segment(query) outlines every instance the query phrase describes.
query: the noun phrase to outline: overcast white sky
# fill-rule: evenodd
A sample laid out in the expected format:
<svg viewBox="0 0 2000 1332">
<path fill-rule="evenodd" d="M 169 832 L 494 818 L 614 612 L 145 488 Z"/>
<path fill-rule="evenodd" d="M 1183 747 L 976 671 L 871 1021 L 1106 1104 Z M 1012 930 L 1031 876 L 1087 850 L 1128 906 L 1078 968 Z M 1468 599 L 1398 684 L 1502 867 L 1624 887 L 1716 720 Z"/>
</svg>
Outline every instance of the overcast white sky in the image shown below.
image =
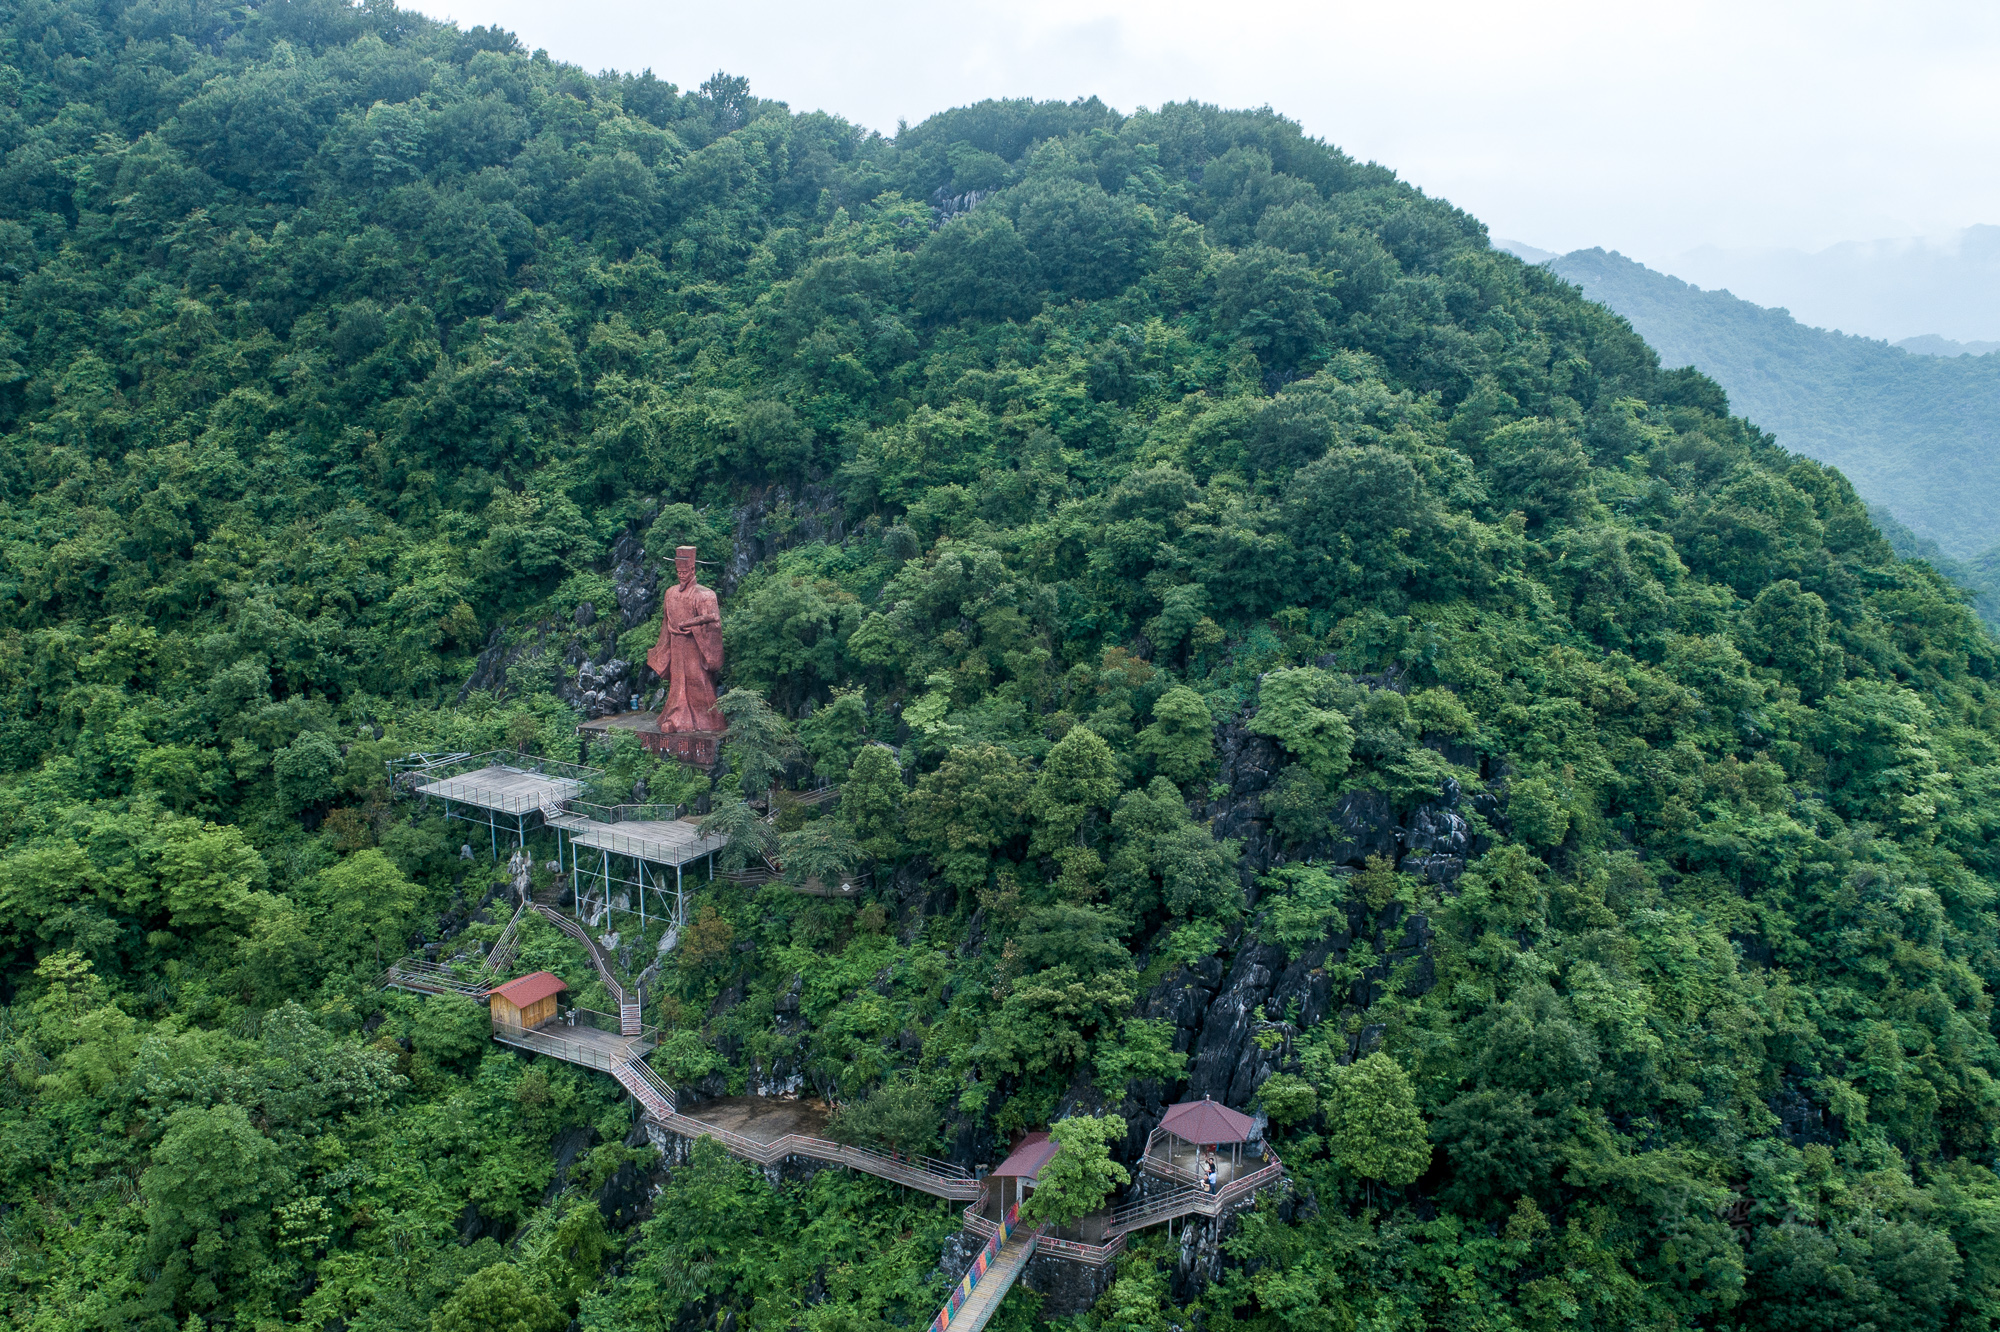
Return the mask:
<svg viewBox="0 0 2000 1332">
<path fill-rule="evenodd" d="M 1123 110 L 1189 97 L 1234 106 L 1269 104 L 1355 156 L 1379 161 L 1486 220 L 1493 233 L 1557 251 L 1600 244 L 1662 267 L 1695 246 L 1820 248 L 1841 241 L 1940 234 L 2000 218 L 2000 7 L 1990 3 L 1720 2 L 1385 0 L 1308 4 L 1274 0 L 1073 0 L 700 3 L 623 0 L 418 0 L 417 9 L 464 24 L 499 23 L 559 59 L 592 68 L 644 69 L 690 88 L 719 67 L 750 78 L 754 92 L 893 132 L 896 122 L 991 96 L 1101 97 Z"/>
</svg>

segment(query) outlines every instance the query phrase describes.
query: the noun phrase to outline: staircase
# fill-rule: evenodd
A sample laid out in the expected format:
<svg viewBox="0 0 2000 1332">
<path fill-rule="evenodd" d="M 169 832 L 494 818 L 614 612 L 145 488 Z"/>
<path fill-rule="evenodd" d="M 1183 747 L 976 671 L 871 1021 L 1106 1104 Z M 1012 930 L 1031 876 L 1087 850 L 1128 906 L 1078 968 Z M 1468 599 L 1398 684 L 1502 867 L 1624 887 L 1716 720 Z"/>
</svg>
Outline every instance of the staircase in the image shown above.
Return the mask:
<svg viewBox="0 0 2000 1332">
<path fill-rule="evenodd" d="M 537 903 L 534 908 L 565 933 L 584 944 L 601 979 L 618 1007 L 621 1035 L 636 1036 L 643 1032 L 642 1001 L 638 996 L 629 994 L 615 976 L 609 960 L 586 928 L 554 908 Z"/>
<path fill-rule="evenodd" d="M 1039 1229 L 1024 1231 L 1017 1229 L 1018 1207 L 1009 1211 L 1006 1227 L 997 1229 L 930 1325 L 927 1332 L 979 1332 L 997 1311 L 1044 1240 Z"/>
<path fill-rule="evenodd" d="M 611 1073 L 620 1083 L 641 1105 L 649 1116 L 663 1122 L 676 1117 L 676 1099 L 670 1086 L 642 1059 L 634 1059 L 613 1068 Z"/>
<path fill-rule="evenodd" d="M 498 939 L 488 951 L 481 973 L 482 979 L 491 982 L 497 982 L 510 968 L 519 945 L 518 925 L 528 906 L 524 903 L 519 905 Z"/>
<path fill-rule="evenodd" d="M 559 800 L 549 796 L 538 807 L 547 827 L 573 829 L 587 825 L 589 821 L 581 816 L 568 812 Z"/>
</svg>

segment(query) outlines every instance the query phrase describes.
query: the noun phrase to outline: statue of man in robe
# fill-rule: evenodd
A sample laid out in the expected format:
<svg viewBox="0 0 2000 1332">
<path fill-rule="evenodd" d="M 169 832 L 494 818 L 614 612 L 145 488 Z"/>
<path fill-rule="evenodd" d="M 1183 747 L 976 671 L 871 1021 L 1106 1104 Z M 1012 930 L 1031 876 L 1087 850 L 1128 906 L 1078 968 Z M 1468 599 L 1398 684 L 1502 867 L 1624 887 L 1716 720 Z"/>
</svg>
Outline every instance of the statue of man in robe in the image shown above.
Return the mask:
<svg viewBox="0 0 2000 1332">
<path fill-rule="evenodd" d="M 696 582 L 696 547 L 680 546 L 676 553 L 677 585 L 669 588 L 663 596 L 663 621 L 659 640 L 647 655 L 648 666 L 669 680 L 669 693 L 660 718 L 660 730 L 664 733 L 695 731 L 720 732 L 726 729 L 726 721 L 716 708 L 715 682 L 724 661 L 716 592 Z"/>
</svg>

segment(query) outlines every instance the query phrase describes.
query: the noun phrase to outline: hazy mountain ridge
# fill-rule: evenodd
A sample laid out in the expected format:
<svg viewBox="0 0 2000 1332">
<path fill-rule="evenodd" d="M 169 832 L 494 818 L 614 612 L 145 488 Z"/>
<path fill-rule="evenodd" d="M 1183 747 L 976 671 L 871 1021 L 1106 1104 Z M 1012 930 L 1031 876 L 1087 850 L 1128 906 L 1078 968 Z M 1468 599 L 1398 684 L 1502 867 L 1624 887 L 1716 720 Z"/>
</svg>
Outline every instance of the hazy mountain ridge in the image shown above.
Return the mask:
<svg viewBox="0 0 2000 1332">
<path fill-rule="evenodd" d="M 1560 257 L 1548 267 L 1630 320 L 1668 365 L 1694 365 L 1722 385 L 1735 408 L 1793 450 L 1840 467 L 1870 501 L 1884 506 L 1918 535 L 1935 541 L 1943 553 L 1963 560 L 1994 548 L 2000 523 L 2000 362 L 1981 356 L 1915 355 L 1886 343 L 1802 325 L 1787 310 L 1762 307 L 1723 291 L 1706 291 L 1612 252 L 1590 248 Z"/>
<path fill-rule="evenodd" d="M 2000 226 L 1974 225 L 1946 235 L 1845 241 L 1812 251 L 1795 248 L 1700 246 L 1664 260 L 1659 266 L 1707 290 L 1727 290 L 1765 307 L 1786 306 L 1804 324 L 1899 342 L 1908 337 L 1930 334 L 1961 341 L 1990 338 L 2000 331 Z"/>
<path fill-rule="evenodd" d="M 1934 334 L 1925 334 L 1898 340 L 1892 345 L 1913 354 L 1948 357 L 1983 356 L 2000 349 L 2000 342 L 1990 341 L 1977 341 L 1961 342 Z"/>
</svg>

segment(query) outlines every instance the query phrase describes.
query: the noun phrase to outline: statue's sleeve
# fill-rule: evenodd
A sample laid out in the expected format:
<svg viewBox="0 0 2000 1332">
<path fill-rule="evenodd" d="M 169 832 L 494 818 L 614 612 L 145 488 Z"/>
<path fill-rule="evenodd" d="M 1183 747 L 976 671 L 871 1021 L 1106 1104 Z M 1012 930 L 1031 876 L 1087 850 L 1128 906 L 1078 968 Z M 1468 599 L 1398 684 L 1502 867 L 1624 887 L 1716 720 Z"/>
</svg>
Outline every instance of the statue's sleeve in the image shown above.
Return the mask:
<svg viewBox="0 0 2000 1332">
<path fill-rule="evenodd" d="M 657 642 L 648 652 L 646 660 L 649 667 L 660 677 L 666 678 L 670 659 L 669 634 L 665 607 L 663 602 L 661 630 Z"/>
<path fill-rule="evenodd" d="M 715 617 L 713 621 L 698 628 L 695 635 L 704 668 L 713 676 L 719 674 L 723 663 L 723 647 L 719 621 L 719 604 L 712 590 L 705 595 L 703 609 L 706 614 Z"/>
</svg>

